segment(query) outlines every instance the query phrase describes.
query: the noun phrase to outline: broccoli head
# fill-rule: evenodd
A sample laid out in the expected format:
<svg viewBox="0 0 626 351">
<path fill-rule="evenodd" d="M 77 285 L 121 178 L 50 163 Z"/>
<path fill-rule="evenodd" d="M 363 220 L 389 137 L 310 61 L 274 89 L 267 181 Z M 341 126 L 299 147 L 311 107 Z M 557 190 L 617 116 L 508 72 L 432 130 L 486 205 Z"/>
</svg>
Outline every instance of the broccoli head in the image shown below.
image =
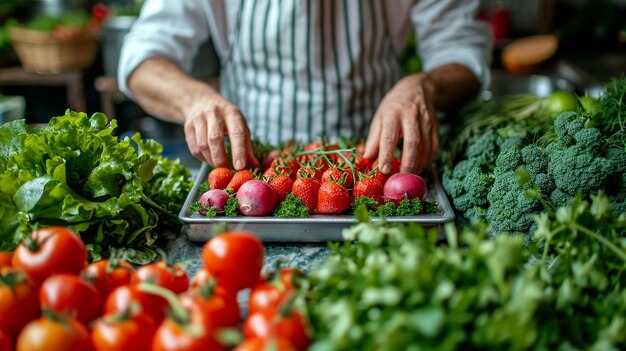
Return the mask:
<svg viewBox="0 0 626 351">
<path fill-rule="evenodd" d="M 578 193 L 586 197 L 593 191 L 604 187 L 613 165 L 611 161 L 603 157 L 600 152 L 602 143 L 602 138 L 600 132 L 594 128 L 586 128 L 577 131 L 575 134 L 571 135 L 574 143 L 569 146 L 563 148 L 562 145 L 567 145 L 562 139 L 560 146 L 549 148 L 546 152 L 549 158 L 548 167 L 548 173 L 554 180 L 556 188 L 573 197 Z M 569 123 L 578 122 L 576 120 Z"/>
<path fill-rule="evenodd" d="M 531 182 L 520 186 L 519 178 L 514 171 L 507 171 L 496 175 L 493 186 L 488 194 L 488 200 L 490 205 L 486 213 L 486 217 L 493 230 L 498 233 L 527 232 L 533 222 L 528 215 L 539 210 L 541 206 L 540 202 L 536 199 L 527 197 L 524 191 L 532 187 Z"/>
</svg>

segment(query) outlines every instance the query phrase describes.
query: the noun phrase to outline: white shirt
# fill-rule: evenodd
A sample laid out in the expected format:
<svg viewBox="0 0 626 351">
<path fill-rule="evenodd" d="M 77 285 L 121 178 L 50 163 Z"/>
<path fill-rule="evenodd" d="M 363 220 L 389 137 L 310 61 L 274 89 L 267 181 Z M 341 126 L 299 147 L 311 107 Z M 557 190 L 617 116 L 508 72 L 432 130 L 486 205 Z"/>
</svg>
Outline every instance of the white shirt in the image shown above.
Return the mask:
<svg viewBox="0 0 626 351">
<path fill-rule="evenodd" d="M 485 86 L 489 80 L 491 41 L 487 25 L 474 18 L 480 0 L 229 0 L 147 0 L 141 14 L 126 38 L 121 57 L 118 77 L 122 91 L 132 97 L 125 81 L 142 61 L 152 56 L 165 56 L 187 71 L 191 69 L 193 58 L 202 43 L 212 39 L 221 65 L 221 93 L 241 109 L 255 139 L 276 144 L 292 139 L 306 142 L 324 136 L 334 139 L 340 136 L 363 139 L 382 96 L 403 76 L 397 57 L 406 43 L 410 30 L 414 30 L 418 44 L 418 53 L 425 71 L 450 63 L 459 63 L 468 67 Z"/>
</svg>

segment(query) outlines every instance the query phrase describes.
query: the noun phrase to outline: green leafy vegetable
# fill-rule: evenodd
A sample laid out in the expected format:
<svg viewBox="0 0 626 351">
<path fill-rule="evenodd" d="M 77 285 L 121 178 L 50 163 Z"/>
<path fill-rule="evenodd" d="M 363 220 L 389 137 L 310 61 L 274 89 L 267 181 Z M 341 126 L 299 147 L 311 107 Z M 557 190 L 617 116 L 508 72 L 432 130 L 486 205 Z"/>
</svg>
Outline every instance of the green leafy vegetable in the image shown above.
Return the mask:
<svg viewBox="0 0 626 351">
<path fill-rule="evenodd" d="M 293 217 L 308 217 L 309 215 L 308 208 L 304 204 L 300 198 L 296 197 L 293 193 L 289 193 L 285 199 L 286 200 L 281 201 L 277 207 L 274 212 L 274 216 L 282 218 Z"/>
<path fill-rule="evenodd" d="M 603 192 L 591 196 L 591 203 L 577 198 L 568 206 L 533 216 L 536 227 L 533 250 L 525 249 L 524 239 L 519 236 L 500 236 L 490 240 L 487 226 L 482 223 L 464 227 L 459 234 L 453 224 L 446 226 L 447 245 L 437 245 L 437 232 L 427 232 L 420 226 L 373 222 L 363 222 L 344 231 L 344 238 L 350 241 L 341 245 L 330 245 L 332 253 L 311 270 L 307 279 L 312 289 L 305 294 L 315 340 L 309 350 L 474 350 L 478 349 L 537 350 L 583 349 L 600 350 L 622 349 L 626 339 L 623 329 L 626 321 L 626 215 L 617 216 Z M 541 195 L 530 191 L 532 197 Z"/>
<path fill-rule="evenodd" d="M 67 111 L 65 115 L 52 118 L 46 129 L 32 129 L 26 126 L 23 119 L 0 125 L 0 197 L 4 198 L 0 215 L 0 250 L 11 250 L 34 228 L 51 225 L 66 225 L 79 233 L 89 248 L 92 260 L 106 255 L 113 248 L 132 248 L 136 256 L 128 258 L 139 263 L 152 256 L 158 233 L 155 229 L 158 223 L 178 225 L 177 215 L 192 184 L 189 171 L 177 162 L 159 156 L 162 147 L 154 141 L 142 142 L 138 134 L 130 138 L 119 139 L 113 135 L 117 123 L 99 112 L 88 118 L 86 114 Z"/>
<path fill-rule="evenodd" d="M 235 217 L 239 215 L 238 206 L 238 201 L 236 198 L 232 197 L 228 199 L 224 208 L 224 212 L 226 216 L 231 217 Z"/>
</svg>

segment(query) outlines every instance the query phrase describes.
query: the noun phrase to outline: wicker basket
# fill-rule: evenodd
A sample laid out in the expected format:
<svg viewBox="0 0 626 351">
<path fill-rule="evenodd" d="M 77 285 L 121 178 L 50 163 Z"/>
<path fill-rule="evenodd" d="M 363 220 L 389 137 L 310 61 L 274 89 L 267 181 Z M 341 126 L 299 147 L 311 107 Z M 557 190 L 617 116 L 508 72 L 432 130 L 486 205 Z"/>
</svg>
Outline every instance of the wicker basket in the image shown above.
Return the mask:
<svg viewBox="0 0 626 351">
<path fill-rule="evenodd" d="M 60 40 L 53 38 L 51 32 L 44 32 L 19 28 L 10 28 L 9 35 L 13 46 L 25 70 L 40 73 L 56 73 L 69 70 L 88 68 L 93 62 L 97 53 L 98 45 L 98 41 L 96 37 L 67 40 Z"/>
</svg>

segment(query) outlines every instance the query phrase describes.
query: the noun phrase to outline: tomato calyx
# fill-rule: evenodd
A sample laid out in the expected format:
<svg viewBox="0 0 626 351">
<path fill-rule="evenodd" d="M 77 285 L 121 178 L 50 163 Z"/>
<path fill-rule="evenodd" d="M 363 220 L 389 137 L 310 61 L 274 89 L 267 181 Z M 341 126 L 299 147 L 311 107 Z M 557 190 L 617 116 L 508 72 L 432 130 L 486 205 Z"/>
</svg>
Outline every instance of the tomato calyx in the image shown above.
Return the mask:
<svg viewBox="0 0 626 351">
<path fill-rule="evenodd" d="M 217 281 L 213 278 L 208 281 L 204 283 L 201 283 L 196 291 L 197 291 L 198 296 L 199 296 L 204 299 L 208 299 L 212 298 L 215 294 L 215 293 L 217 286 Z"/>
<path fill-rule="evenodd" d="M 38 252 L 43 245 L 55 235 L 50 235 L 41 240 L 39 240 L 38 230 L 37 232 L 36 230 L 33 235 L 29 235 L 24 238 L 23 243 L 24 245 L 28 250 L 29 251 L 33 253 Z"/>
<path fill-rule="evenodd" d="M 29 279 L 25 272 L 17 270 L 8 270 L 0 273 L 0 286 L 6 286 L 12 288 L 18 286 L 23 283 Z"/>
<path fill-rule="evenodd" d="M 42 308 L 41 311 L 42 316 L 53 322 L 61 324 L 65 326 L 69 326 L 69 320 L 73 318 L 72 317 L 62 313 L 58 313 L 53 310 L 49 308 Z"/>
</svg>

